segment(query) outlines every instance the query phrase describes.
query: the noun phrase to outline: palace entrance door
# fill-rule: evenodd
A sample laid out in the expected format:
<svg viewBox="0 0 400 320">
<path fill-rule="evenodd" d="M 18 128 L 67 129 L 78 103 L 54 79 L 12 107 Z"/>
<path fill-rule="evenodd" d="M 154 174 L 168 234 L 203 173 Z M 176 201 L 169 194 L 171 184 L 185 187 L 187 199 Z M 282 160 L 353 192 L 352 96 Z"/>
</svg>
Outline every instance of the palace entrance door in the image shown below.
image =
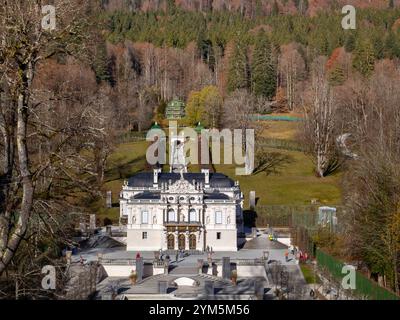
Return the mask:
<svg viewBox="0 0 400 320">
<path fill-rule="evenodd" d="M 196 250 L 196 235 L 192 234 L 191 234 L 189 238 L 189 249 L 192 250 Z"/>
<path fill-rule="evenodd" d="M 180 234 L 178 238 L 178 249 L 181 250 L 185 250 L 185 244 L 186 238 L 184 234 Z"/>
<path fill-rule="evenodd" d="M 167 246 L 168 250 L 174 250 L 175 248 L 175 238 L 173 234 L 169 234 L 167 240 Z"/>
</svg>

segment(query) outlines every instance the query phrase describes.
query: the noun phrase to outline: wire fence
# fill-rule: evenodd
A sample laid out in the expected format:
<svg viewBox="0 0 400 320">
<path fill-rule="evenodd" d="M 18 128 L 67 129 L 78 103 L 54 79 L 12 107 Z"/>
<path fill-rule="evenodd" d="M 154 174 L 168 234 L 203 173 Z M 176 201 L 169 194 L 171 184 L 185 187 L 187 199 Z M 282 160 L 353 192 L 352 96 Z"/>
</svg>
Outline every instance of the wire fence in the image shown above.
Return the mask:
<svg viewBox="0 0 400 320">
<path fill-rule="evenodd" d="M 319 205 L 306 205 L 290 206 L 270 205 L 256 206 L 255 222 L 255 226 L 260 227 L 285 228 L 290 228 L 291 240 L 302 252 L 306 252 L 311 257 L 315 257 L 316 245 L 313 240 L 315 236 L 323 225 L 319 220 Z M 341 223 L 344 211 L 344 207 L 340 206 L 336 206 L 337 225 L 331 227 L 331 232 L 342 232 L 342 228 Z"/>
<path fill-rule="evenodd" d="M 146 132 L 134 132 L 129 131 L 122 134 L 117 137 L 117 143 L 125 143 L 134 142 L 145 141 L 146 139 Z"/>
<path fill-rule="evenodd" d="M 299 117 L 292 116 L 286 115 L 276 116 L 278 115 L 268 115 L 252 114 L 254 115 L 250 115 L 250 119 L 254 121 L 278 121 L 295 122 L 299 122 L 304 121 L 304 119 Z"/>
<path fill-rule="evenodd" d="M 256 226 L 263 227 L 267 226 L 274 227 L 284 227 L 303 226 L 307 228 L 315 228 L 318 224 L 318 215 L 319 205 L 302 205 L 294 206 L 272 205 L 258 205 L 256 208 L 256 213 L 255 222 Z M 338 217 L 342 211 L 342 207 L 336 206 Z"/>
<path fill-rule="evenodd" d="M 364 275 L 357 271 L 356 272 L 356 287 L 353 293 L 357 296 L 365 298 L 371 300 L 400 300 L 399 296 L 387 289 L 380 286 L 374 281 L 368 278 Z M 340 282 L 344 275 L 342 272 L 345 263 L 324 252 L 318 249 L 316 251 L 316 258 L 318 265 L 322 270 L 327 271 L 337 280 Z"/>
</svg>

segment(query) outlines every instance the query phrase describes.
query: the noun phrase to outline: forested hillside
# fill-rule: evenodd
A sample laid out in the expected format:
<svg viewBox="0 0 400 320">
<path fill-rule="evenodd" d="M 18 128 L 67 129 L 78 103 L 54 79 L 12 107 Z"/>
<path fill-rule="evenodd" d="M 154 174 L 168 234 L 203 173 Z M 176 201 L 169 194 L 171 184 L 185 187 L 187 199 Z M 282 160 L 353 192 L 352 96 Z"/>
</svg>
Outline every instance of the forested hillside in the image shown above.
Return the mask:
<svg viewBox="0 0 400 320">
<path fill-rule="evenodd" d="M 254 18 L 243 16 L 240 12 L 218 11 L 187 11 L 174 6 L 172 11 L 164 10 L 142 12 L 138 11 L 121 10 L 105 13 L 103 17 L 106 43 L 99 52 L 97 73 L 99 79 L 107 80 L 111 84 L 118 87 L 122 68 L 136 79 L 132 85 L 143 87 L 146 92 L 150 91 L 163 100 L 168 100 L 176 96 L 186 100 L 191 91 L 201 90 L 205 85 L 216 85 L 223 96 L 236 88 L 251 87 L 254 83 L 253 71 L 263 72 L 268 68 L 275 73 L 274 95 L 267 94 L 267 98 L 275 100 L 282 106 L 292 111 L 299 103 L 300 98 L 297 93 L 306 86 L 312 62 L 319 56 L 326 56 L 329 60 L 328 68 L 331 80 L 339 84 L 344 82 L 354 72 L 366 75 L 373 70 L 375 61 L 386 59 L 398 59 L 400 55 L 400 9 L 390 8 L 378 10 L 364 9 L 357 10 L 357 30 L 343 30 L 341 26 L 341 11 L 323 11 L 313 16 L 295 14 L 291 15 L 270 14 Z M 266 39 L 270 48 L 270 63 L 258 60 L 264 66 L 259 68 L 253 59 L 257 54 L 255 50 L 260 39 Z M 241 79 L 242 83 L 232 87 L 229 79 Z"/>
<path fill-rule="evenodd" d="M 199 11 L 203 12 L 218 11 L 222 11 L 237 12 L 244 16 L 250 17 L 254 17 L 273 14 L 289 14 L 298 13 L 306 15 L 313 15 L 320 11 L 334 10 L 348 4 L 356 6 L 359 8 L 378 8 L 382 9 L 399 6 L 400 4 L 398 0 L 102 0 L 105 9 L 112 11 L 117 10 L 142 11 L 142 12 L 163 10 L 166 11 L 176 7 L 188 11 Z"/>
</svg>

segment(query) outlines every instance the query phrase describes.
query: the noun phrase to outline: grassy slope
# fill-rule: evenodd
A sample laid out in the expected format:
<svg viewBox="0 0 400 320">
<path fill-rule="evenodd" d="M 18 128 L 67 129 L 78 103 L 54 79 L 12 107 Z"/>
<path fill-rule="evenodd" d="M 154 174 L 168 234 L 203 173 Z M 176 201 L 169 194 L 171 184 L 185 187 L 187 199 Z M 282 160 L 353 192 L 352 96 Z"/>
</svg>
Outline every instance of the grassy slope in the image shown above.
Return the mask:
<svg viewBox="0 0 400 320">
<path fill-rule="evenodd" d="M 119 213 L 118 202 L 120 193 L 124 180 L 138 172 L 142 171 L 145 165 L 145 154 L 148 143 L 144 141 L 142 142 L 134 142 L 121 144 L 116 147 L 108 162 L 108 169 L 105 175 L 105 183 L 103 189 L 106 191 L 112 191 L 112 198 L 114 206 L 112 209 L 104 209 L 102 205 L 98 207 L 102 208 L 98 210 L 98 217 L 101 221 L 106 217 L 114 221 L 118 221 Z"/>
<path fill-rule="evenodd" d="M 314 274 L 314 271 L 312 266 L 308 264 L 302 264 L 304 263 L 300 264 L 300 268 L 303 274 L 305 279 L 308 284 L 320 283 L 320 280 L 318 276 Z"/>
<path fill-rule="evenodd" d="M 289 154 L 292 158 L 292 162 L 282 169 L 279 173 L 267 176 L 263 173 L 253 176 L 235 176 L 235 166 L 230 166 L 224 165 L 216 166 L 217 171 L 224 173 L 234 178 L 239 181 L 244 194 L 246 198 L 251 190 L 256 190 L 256 196 L 260 198 L 258 203 L 266 205 L 295 205 L 310 204 L 311 199 L 316 198 L 325 204 L 336 204 L 340 202 L 340 191 L 337 185 L 339 177 L 333 176 L 322 179 L 316 178 L 313 173 L 313 166 L 311 160 L 306 156 L 300 152 L 292 151 L 278 150 L 278 152 Z M 277 150 L 271 149 L 272 152 Z"/>
<path fill-rule="evenodd" d="M 310 204 L 310 199 L 317 198 L 324 204 L 339 204 L 341 196 L 339 186 L 340 174 L 321 179 L 315 177 L 313 173 L 313 165 L 310 158 L 300 152 L 295 151 L 277 150 L 271 149 L 271 151 L 285 153 L 291 156 L 293 161 L 282 169 L 280 173 L 267 176 L 263 173 L 253 176 L 235 176 L 235 165 L 216 165 L 217 171 L 225 174 L 240 182 L 244 194 L 247 199 L 250 190 L 255 190 L 260 204 L 271 205 L 293 205 Z M 144 141 L 121 144 L 117 146 L 109 160 L 108 165 L 109 169 L 106 173 L 106 182 L 103 190 L 111 190 L 113 194 L 113 203 L 117 205 L 120 190 L 124 180 L 143 169 L 145 165 L 145 154 L 148 143 Z M 298 123 L 290 122 L 265 122 L 265 130 L 262 136 L 280 139 L 294 139 Z M 115 207 L 109 210 L 101 209 L 98 217 L 102 219 L 106 216 L 114 220 L 118 219 L 119 209 Z M 197 171 L 195 165 L 190 171 Z M 245 207 L 249 204 L 246 200 Z"/>
<path fill-rule="evenodd" d="M 263 137 L 278 139 L 286 139 L 291 140 L 295 139 L 296 133 L 298 129 L 299 123 L 297 122 L 275 121 L 266 121 L 262 123 L 264 130 L 262 134 Z"/>
</svg>

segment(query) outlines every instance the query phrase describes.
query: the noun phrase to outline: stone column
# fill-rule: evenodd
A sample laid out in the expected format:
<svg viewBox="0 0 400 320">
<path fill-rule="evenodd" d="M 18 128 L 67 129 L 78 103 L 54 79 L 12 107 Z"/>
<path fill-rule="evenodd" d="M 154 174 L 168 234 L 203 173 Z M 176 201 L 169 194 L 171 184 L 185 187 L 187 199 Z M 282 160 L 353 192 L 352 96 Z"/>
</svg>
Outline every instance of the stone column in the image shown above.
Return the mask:
<svg viewBox="0 0 400 320">
<path fill-rule="evenodd" d="M 95 214 L 91 214 L 90 217 L 90 230 L 93 231 L 96 229 L 96 216 Z"/>
<path fill-rule="evenodd" d="M 168 282 L 166 281 L 159 281 L 158 284 L 159 294 L 167 294 L 168 286 Z"/>
<path fill-rule="evenodd" d="M 254 191 L 250 191 L 249 198 L 249 204 L 250 210 L 254 210 L 256 205 L 256 192 Z"/>
<path fill-rule="evenodd" d="M 143 278 L 144 268 L 144 264 L 143 257 L 141 257 L 136 259 L 136 267 L 137 281 L 141 281 Z"/>
<path fill-rule="evenodd" d="M 212 298 L 214 295 L 214 282 L 212 281 L 206 280 L 205 283 L 205 287 L 204 285 L 205 290 L 205 294 L 208 298 Z"/>
<path fill-rule="evenodd" d="M 161 232 L 161 242 L 160 246 L 161 245 L 160 249 L 163 250 L 164 250 L 164 249 L 167 245 L 167 235 L 168 235 L 165 230 L 165 228 L 163 228 Z"/>
<path fill-rule="evenodd" d="M 198 231 L 196 235 L 197 241 L 197 246 L 196 244 L 197 250 L 201 251 L 205 251 L 203 238 L 204 231 L 202 232 L 203 231 Z"/>
<path fill-rule="evenodd" d="M 254 280 L 254 288 L 255 296 L 256 296 L 258 300 L 263 300 L 264 294 L 264 286 L 262 282 L 263 281 L 258 280 Z"/>
<path fill-rule="evenodd" d="M 170 259 L 165 259 L 164 264 L 164 274 L 168 274 L 169 273 L 169 269 Z"/>
<path fill-rule="evenodd" d="M 106 208 L 112 208 L 112 191 L 107 191 L 106 196 Z"/>
<path fill-rule="evenodd" d="M 187 252 L 190 248 L 189 246 L 190 244 L 190 235 L 189 231 L 186 231 L 185 236 L 185 249 Z"/>
<path fill-rule="evenodd" d="M 175 248 L 173 249 L 178 250 L 179 248 L 179 231 L 177 231 L 179 230 L 175 231 Z"/>
<path fill-rule="evenodd" d="M 209 275 L 213 275 L 213 262 L 212 257 L 210 253 L 208 253 L 207 256 L 208 272 Z"/>
<path fill-rule="evenodd" d="M 202 274 L 203 272 L 203 263 L 204 263 L 203 259 L 198 259 L 197 262 L 198 270 L 199 274 Z"/>
<path fill-rule="evenodd" d="M 223 259 L 222 264 L 223 262 L 222 269 L 222 277 L 225 279 L 230 279 L 231 277 L 231 272 L 230 257 L 223 257 Z"/>
</svg>

